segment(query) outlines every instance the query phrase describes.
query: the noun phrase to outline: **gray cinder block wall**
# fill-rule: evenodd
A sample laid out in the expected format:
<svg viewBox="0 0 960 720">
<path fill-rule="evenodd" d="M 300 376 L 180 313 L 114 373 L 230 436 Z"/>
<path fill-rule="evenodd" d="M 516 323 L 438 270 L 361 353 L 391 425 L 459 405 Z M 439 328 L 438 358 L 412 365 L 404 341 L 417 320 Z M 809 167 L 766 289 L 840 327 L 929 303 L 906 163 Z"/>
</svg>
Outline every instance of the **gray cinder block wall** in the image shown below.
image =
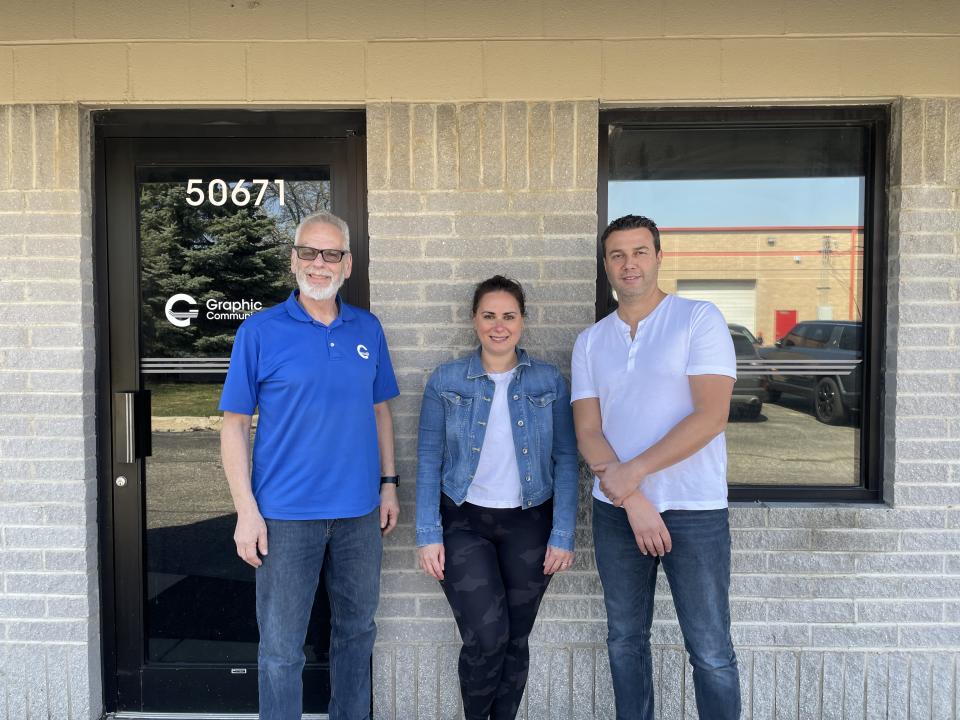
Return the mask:
<svg viewBox="0 0 960 720">
<path fill-rule="evenodd" d="M 960 100 L 910 99 L 896 106 L 890 163 L 890 299 L 887 325 L 886 506 L 832 506 L 744 505 L 733 508 L 734 575 L 732 581 L 733 632 L 741 663 L 745 718 L 956 718 L 960 701 L 957 661 L 960 645 L 960 391 Z M 532 301 L 526 345 L 567 368 L 573 339 L 593 318 L 596 219 L 597 107 L 592 103 L 381 104 L 367 108 L 372 308 L 386 324 L 403 393 L 395 405 L 401 474 L 414 477 L 417 410 L 426 375 L 436 364 L 465 350 L 473 343 L 468 306 L 470 284 L 494 272 L 507 272 L 525 283 Z M 374 662 L 374 704 L 377 720 L 460 718 L 456 673 L 456 627 L 437 584 L 415 568 L 412 482 L 402 487 L 403 519 L 386 549 L 378 639 Z M 587 502 L 580 512 L 577 566 L 551 583 L 533 637 L 531 673 L 522 718 L 613 718 L 602 596 L 592 557 Z M 666 584 L 661 582 L 653 632 L 659 718 L 695 717 L 691 676 Z"/>
<path fill-rule="evenodd" d="M 94 345 L 92 277 L 91 144 L 86 115 L 75 106 L 0 106 L 0 580 L 0 718 L 14 720 L 42 718 L 79 719 L 99 717 L 102 710 L 96 514 L 96 445 L 94 423 Z"/>
<path fill-rule="evenodd" d="M 401 485 L 402 523 L 386 548 L 378 642 L 374 663 L 375 707 L 378 718 L 459 717 L 459 694 L 456 688 L 456 627 L 437 583 L 417 569 L 414 548 L 413 506 L 417 421 L 424 382 L 435 366 L 476 346 L 469 315 L 473 284 L 497 272 L 521 280 L 529 296 L 525 347 L 569 370 L 569 351 L 578 332 L 592 321 L 594 315 L 597 145 L 598 116 L 596 103 L 507 103 L 463 104 L 380 104 L 367 106 L 369 211 L 372 307 L 385 326 L 403 394 L 394 402 L 400 471 L 408 480 Z M 545 607 L 566 600 L 571 609 L 554 608 L 563 621 L 541 624 L 537 640 L 560 653 L 554 658 L 538 653 L 536 667 L 545 682 L 549 662 L 562 663 L 570 673 L 570 643 L 586 643 L 592 687 L 598 585 L 589 552 L 578 556 L 577 570 L 555 579 Z"/>
<path fill-rule="evenodd" d="M 733 513 L 735 557 L 732 608 L 744 679 L 745 718 L 956 718 L 960 699 L 960 403 L 960 99 L 904 100 L 892 136 L 885 497 L 893 507 L 737 507 Z M 373 105 L 368 109 L 372 300 L 390 336 L 403 394 L 396 402 L 404 520 L 386 550 L 379 638 L 374 663 L 376 717 L 393 719 L 458 717 L 455 627 L 440 592 L 414 565 L 412 505 L 416 423 L 420 392 L 429 369 L 472 345 L 467 306 L 470 284 L 493 272 L 508 272 L 524 282 L 531 294 L 528 347 L 566 367 L 573 338 L 593 317 L 597 107 L 592 102 L 447 105 Z M 101 708 L 97 570 L 89 127 L 76 106 L 0 106 L 0 718 L 98 718 Z M 536 632 L 525 717 L 612 718 L 601 594 L 592 562 L 587 512 L 581 512 L 576 569 L 557 579 L 547 594 Z M 664 592 L 656 609 L 655 656 L 660 718 L 693 717 L 691 684 L 670 603 Z"/>
</svg>

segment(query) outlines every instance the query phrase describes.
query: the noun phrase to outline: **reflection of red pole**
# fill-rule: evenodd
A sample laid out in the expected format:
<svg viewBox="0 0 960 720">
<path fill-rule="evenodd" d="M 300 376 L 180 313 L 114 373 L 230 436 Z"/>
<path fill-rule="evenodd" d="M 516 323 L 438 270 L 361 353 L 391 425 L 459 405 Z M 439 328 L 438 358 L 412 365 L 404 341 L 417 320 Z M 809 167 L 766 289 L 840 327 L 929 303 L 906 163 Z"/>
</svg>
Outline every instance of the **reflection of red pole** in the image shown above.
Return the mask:
<svg viewBox="0 0 960 720">
<path fill-rule="evenodd" d="M 849 258 L 850 269 L 849 274 L 849 296 L 848 319 L 851 320 L 855 319 L 854 314 L 855 297 L 856 265 L 857 256 L 856 251 L 858 229 L 854 226 L 851 231 Z"/>
</svg>

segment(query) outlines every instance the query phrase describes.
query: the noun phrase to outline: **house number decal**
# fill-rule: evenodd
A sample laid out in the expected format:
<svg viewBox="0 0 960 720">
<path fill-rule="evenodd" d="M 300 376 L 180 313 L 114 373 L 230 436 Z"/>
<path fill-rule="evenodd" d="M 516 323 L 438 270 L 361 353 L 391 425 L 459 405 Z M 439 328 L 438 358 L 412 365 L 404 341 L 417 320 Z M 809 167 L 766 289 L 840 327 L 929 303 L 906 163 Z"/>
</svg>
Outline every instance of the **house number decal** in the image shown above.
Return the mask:
<svg viewBox="0 0 960 720">
<path fill-rule="evenodd" d="M 193 207 L 202 205 L 206 201 L 217 207 L 224 206 L 229 200 L 234 206 L 243 207 L 249 205 L 260 206 L 263 200 L 271 181 L 266 179 L 253 179 L 249 181 L 242 179 L 236 180 L 231 190 L 231 183 L 223 179 L 215 178 L 207 182 L 205 188 L 203 179 L 189 179 L 187 183 L 186 202 Z M 272 181 L 277 187 L 277 198 L 280 206 L 285 205 L 285 195 L 284 180 L 276 179 Z M 255 197 L 247 185 L 253 188 L 260 187 Z"/>
</svg>

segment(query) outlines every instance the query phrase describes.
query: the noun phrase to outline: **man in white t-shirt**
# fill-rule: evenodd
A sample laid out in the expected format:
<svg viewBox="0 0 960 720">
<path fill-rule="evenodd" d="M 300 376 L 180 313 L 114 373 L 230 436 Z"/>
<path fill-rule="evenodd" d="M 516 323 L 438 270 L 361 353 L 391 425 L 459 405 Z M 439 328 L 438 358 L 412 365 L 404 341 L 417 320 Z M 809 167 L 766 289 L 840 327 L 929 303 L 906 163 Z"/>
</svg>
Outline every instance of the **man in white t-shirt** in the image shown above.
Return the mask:
<svg viewBox="0 0 960 720">
<path fill-rule="evenodd" d="M 594 545 L 608 619 L 608 647 L 618 720 L 653 720 L 654 714 L 650 637 L 657 566 L 664 565 L 693 672 L 698 713 L 701 720 L 738 718 L 740 714 L 739 673 L 731 639 L 729 606 L 730 542 L 727 507 L 725 427 L 736 370 L 734 347 L 724 318 L 713 304 L 666 295 L 657 284 L 662 255 L 658 227 L 648 218 L 629 215 L 613 221 L 600 236 L 605 270 L 619 302 L 618 309 L 579 335 L 572 357 L 572 402 L 579 449 L 595 473 L 593 515 Z"/>
</svg>

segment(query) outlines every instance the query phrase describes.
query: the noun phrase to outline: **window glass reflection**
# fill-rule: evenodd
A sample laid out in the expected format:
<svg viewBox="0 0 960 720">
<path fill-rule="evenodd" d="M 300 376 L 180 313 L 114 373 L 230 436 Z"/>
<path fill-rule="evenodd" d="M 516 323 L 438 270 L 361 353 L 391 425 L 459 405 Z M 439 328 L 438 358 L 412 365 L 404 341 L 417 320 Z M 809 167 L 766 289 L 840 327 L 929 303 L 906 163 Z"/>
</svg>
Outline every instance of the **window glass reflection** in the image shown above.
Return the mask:
<svg viewBox="0 0 960 720">
<path fill-rule="evenodd" d="M 626 214 L 644 214 L 659 223 L 663 255 L 659 284 L 667 293 L 715 302 L 727 319 L 737 356 L 738 371 L 727 430 L 730 484 L 851 486 L 860 483 L 859 460 L 863 343 L 862 320 L 865 182 L 864 129 L 858 128 L 671 127 L 612 126 L 609 139 L 608 221 Z"/>
</svg>

